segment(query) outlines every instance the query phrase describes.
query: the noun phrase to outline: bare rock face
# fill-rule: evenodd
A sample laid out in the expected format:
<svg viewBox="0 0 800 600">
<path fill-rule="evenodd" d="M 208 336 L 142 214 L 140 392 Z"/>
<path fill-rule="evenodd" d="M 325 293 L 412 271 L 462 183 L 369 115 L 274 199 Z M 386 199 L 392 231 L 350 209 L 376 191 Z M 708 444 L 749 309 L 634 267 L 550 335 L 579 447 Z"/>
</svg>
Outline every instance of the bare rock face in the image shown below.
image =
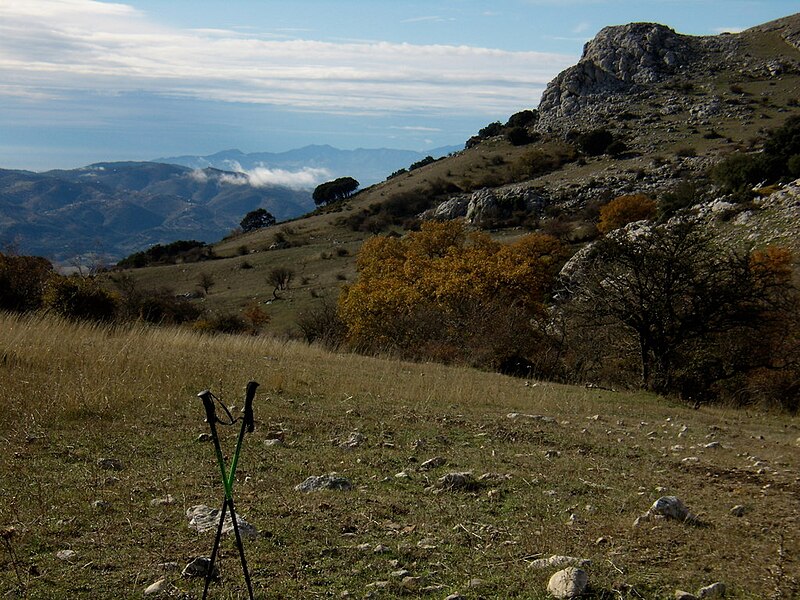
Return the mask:
<svg viewBox="0 0 800 600">
<path fill-rule="evenodd" d="M 557 116 L 567 116 L 582 109 L 582 97 L 593 95 L 605 95 L 626 90 L 636 84 L 647 84 L 656 82 L 673 75 L 684 65 L 691 61 L 694 53 L 688 36 L 684 36 L 665 26 L 652 23 L 633 23 L 622 26 L 606 27 L 592 40 L 586 44 L 582 57 L 578 64 L 564 71 L 548 85 L 542 97 L 539 109 L 541 114 L 553 113 Z"/>
</svg>

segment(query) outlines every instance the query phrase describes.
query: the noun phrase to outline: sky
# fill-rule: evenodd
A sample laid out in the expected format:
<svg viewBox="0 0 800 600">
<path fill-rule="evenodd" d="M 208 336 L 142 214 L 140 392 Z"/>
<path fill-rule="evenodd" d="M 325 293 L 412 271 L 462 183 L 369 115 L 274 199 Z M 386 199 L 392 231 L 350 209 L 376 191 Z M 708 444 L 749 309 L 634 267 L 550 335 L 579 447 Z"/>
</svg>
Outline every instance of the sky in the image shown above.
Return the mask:
<svg viewBox="0 0 800 600">
<path fill-rule="evenodd" d="M 80 167 L 98 161 L 145 160 L 186 154 L 203 155 L 234 148 L 247 152 L 279 152 L 312 144 L 327 144 L 344 149 L 384 147 L 417 150 L 462 144 L 482 126 L 528 108 L 535 108 L 548 81 L 580 58 L 583 45 L 605 26 L 638 21 L 659 22 L 685 34 L 704 35 L 739 31 L 798 11 L 797 0 L 135 0 L 112 2 L 93 0 L 0 0 L 0 168 L 39 170 Z"/>
</svg>

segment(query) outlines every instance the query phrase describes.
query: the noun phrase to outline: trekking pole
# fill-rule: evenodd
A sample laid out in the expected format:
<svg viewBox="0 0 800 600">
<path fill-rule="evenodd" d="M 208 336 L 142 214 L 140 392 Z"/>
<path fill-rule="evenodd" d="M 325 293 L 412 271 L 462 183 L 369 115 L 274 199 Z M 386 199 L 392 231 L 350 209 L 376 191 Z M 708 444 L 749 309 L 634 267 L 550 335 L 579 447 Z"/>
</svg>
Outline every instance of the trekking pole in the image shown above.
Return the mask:
<svg viewBox="0 0 800 600">
<path fill-rule="evenodd" d="M 243 418 L 234 419 L 226 407 L 220 403 L 227 415 L 229 421 L 223 422 L 217 417 L 215 407 L 215 398 L 209 390 L 204 390 L 198 394 L 202 401 L 206 412 L 206 420 L 209 424 L 225 494 L 218 524 L 217 530 L 204 585 L 203 600 L 206 599 L 221 538 L 226 511 L 230 509 L 231 519 L 250 600 L 254 599 L 252 587 L 234 506 L 232 490 L 245 433 L 254 431 L 254 421 L 252 405 L 258 383 L 250 380 L 247 385 Z M 216 425 L 217 423 L 228 425 L 235 423 L 238 419 L 242 422 L 233 459 L 227 474 Z"/>
</svg>

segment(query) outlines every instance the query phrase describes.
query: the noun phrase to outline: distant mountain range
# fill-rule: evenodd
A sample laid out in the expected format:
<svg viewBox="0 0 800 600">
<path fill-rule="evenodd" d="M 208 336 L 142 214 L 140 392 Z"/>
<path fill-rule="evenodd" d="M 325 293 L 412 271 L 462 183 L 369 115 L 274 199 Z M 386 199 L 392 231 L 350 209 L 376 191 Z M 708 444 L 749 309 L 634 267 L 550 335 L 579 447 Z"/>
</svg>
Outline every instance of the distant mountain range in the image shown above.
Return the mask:
<svg viewBox="0 0 800 600">
<path fill-rule="evenodd" d="M 19 253 L 41 255 L 55 261 L 71 260 L 90 254 L 112 261 L 156 244 L 188 239 L 210 242 L 218 241 L 237 226 L 246 213 L 263 206 L 279 220 L 292 218 L 312 210 L 314 205 L 307 190 L 297 190 L 282 186 L 253 186 L 246 175 L 209 168 L 195 170 L 184 166 L 145 162 L 99 163 L 73 170 L 59 170 L 40 173 L 25 171 L 0 170 L 0 244 L 13 247 Z"/>
<path fill-rule="evenodd" d="M 294 218 L 315 209 L 310 193 L 319 183 L 341 176 L 353 176 L 365 187 L 429 155 L 436 158 L 459 149 L 455 147 L 442 148 L 423 153 L 399 150 L 341 150 L 328 146 L 309 146 L 284 153 L 243 153 L 237 150 L 230 150 L 207 156 L 188 156 L 165 158 L 150 162 L 120 162 L 98 163 L 72 170 L 54 170 L 41 173 L 0 169 L 0 251 L 13 247 L 17 252 L 44 256 L 56 262 L 69 261 L 92 255 L 111 262 L 159 243 L 169 243 L 181 239 L 217 242 L 237 226 L 250 210 L 265 208 L 280 221 Z"/>
<path fill-rule="evenodd" d="M 244 153 L 237 149 L 227 150 L 205 156 L 190 155 L 158 158 L 156 162 L 181 165 L 197 169 L 209 167 L 231 171 L 251 171 L 257 169 L 284 172 L 272 174 L 275 181 L 290 181 L 293 173 L 300 182 L 303 174 L 327 172 L 327 177 L 333 178 L 347 176 L 356 178 L 363 187 L 382 181 L 393 172 L 406 167 L 428 156 L 439 158 L 463 149 L 463 145 L 441 147 L 422 152 L 390 149 L 368 149 L 342 150 L 326 145 L 311 145 L 302 148 L 280 153 L 259 152 L 253 153 Z M 261 173 L 269 178 L 269 173 Z"/>
</svg>

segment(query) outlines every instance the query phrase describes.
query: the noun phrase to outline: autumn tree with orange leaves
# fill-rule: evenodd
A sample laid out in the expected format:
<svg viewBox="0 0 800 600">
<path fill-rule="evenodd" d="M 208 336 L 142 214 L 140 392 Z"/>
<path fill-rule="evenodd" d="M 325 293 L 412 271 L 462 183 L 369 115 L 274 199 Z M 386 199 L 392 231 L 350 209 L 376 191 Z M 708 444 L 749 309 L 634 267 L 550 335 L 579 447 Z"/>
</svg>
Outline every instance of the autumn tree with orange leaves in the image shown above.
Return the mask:
<svg viewBox="0 0 800 600">
<path fill-rule="evenodd" d="M 543 313 L 543 303 L 564 257 L 564 249 L 556 238 L 540 234 L 526 235 L 509 244 L 498 243 L 483 233 L 467 234 L 459 222 L 426 222 L 420 230 L 399 238 L 378 236 L 365 241 L 357 258 L 358 280 L 344 289 L 340 297 L 338 309 L 351 345 L 362 350 L 392 350 L 408 357 L 492 364 L 511 354 L 524 354 L 535 341 L 530 319 Z"/>
</svg>

